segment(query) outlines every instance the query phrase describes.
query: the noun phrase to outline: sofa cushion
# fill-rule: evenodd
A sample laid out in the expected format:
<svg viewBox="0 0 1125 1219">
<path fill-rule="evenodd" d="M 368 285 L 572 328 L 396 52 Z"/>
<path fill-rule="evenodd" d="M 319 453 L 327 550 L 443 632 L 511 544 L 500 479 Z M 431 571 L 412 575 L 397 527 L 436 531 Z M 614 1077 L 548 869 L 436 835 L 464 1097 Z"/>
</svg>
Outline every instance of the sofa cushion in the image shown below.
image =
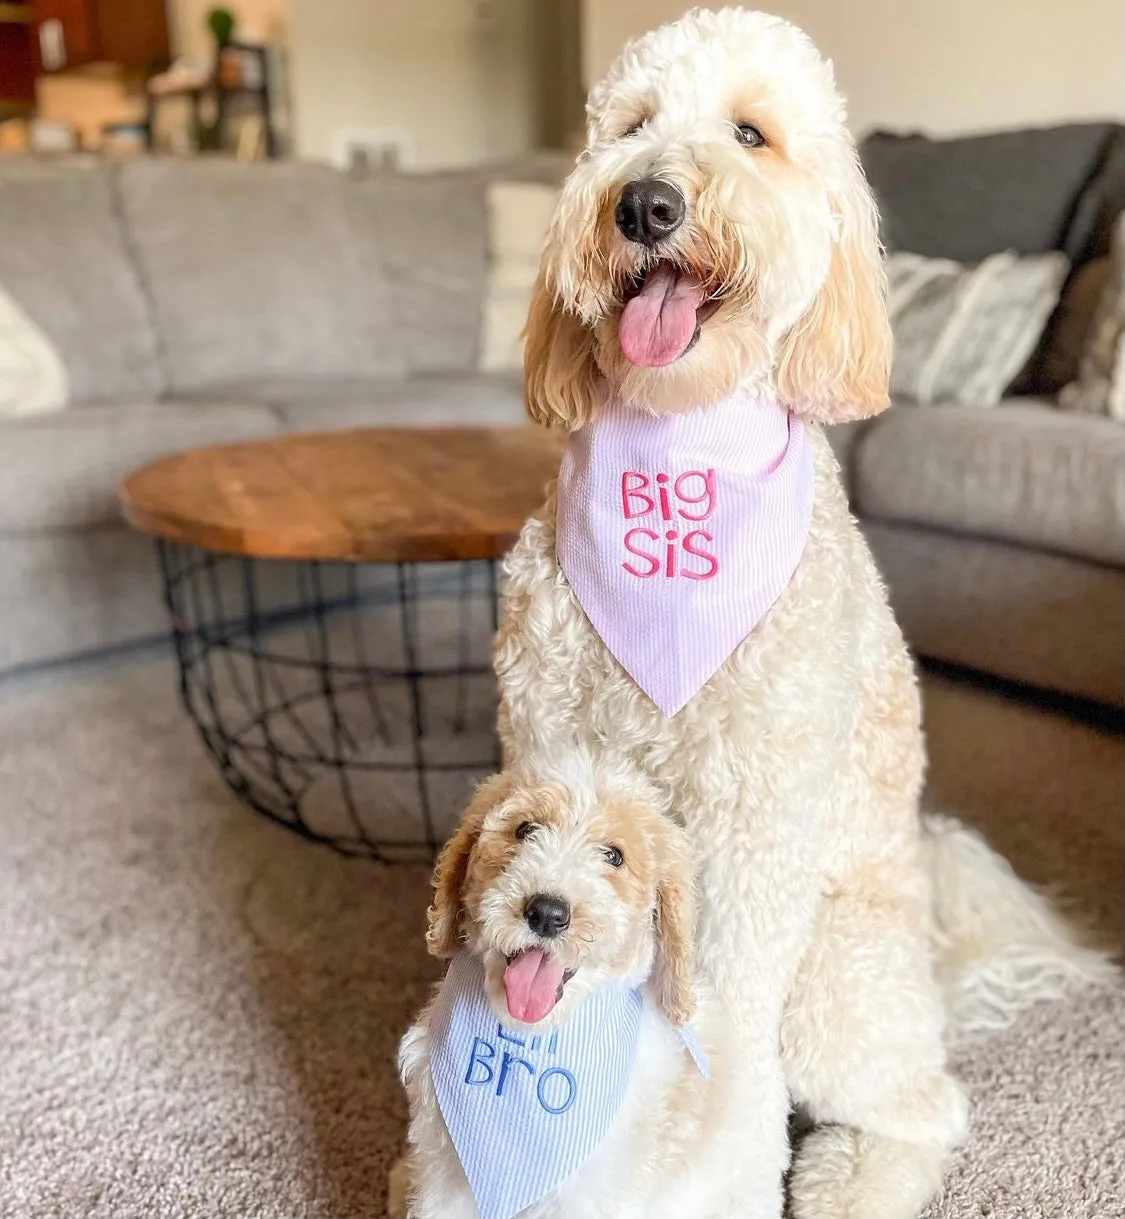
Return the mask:
<svg viewBox="0 0 1125 1219">
<path fill-rule="evenodd" d="M 262 383 L 248 388 L 236 401 L 264 403 L 276 410 L 286 426 L 296 431 L 329 430 L 362 426 L 430 426 L 519 425 L 527 422 L 520 376 L 513 374 L 457 376 L 433 376 L 397 382 L 339 383 L 326 387 L 306 383 L 276 384 Z"/>
<path fill-rule="evenodd" d="M 0 433 L 6 472 L 0 482 L 0 533 L 21 533 L 97 526 L 121 519 L 116 492 L 119 481 L 138 466 L 182 449 L 267 436 L 280 430 L 276 414 L 264 406 L 182 406 L 165 403 L 140 407 L 98 407 L 6 423 Z"/>
<path fill-rule="evenodd" d="M 852 496 L 854 477 L 853 471 L 854 457 L 860 438 L 867 429 L 875 425 L 876 420 L 854 420 L 825 427 L 825 433 L 837 461 L 845 490 L 850 500 Z"/>
<path fill-rule="evenodd" d="M 1106 419 L 1072 417 L 1034 400 L 1017 400 L 991 412 L 955 407 L 903 407 L 889 413 L 865 434 L 853 453 L 854 503 L 863 517 L 920 525 L 1051 550 L 1125 568 L 1125 429 Z"/>
<path fill-rule="evenodd" d="M 1075 379 L 1062 390 L 1058 403 L 1065 410 L 1110 416 L 1119 423 L 1125 423 L 1125 211 L 1119 216 L 1106 279 L 1096 305 L 1079 361 Z"/>
<path fill-rule="evenodd" d="M 534 183 L 501 181 L 490 184 L 488 193 L 490 265 L 484 303 L 480 366 L 484 370 L 517 370 L 523 367 L 524 341 L 523 337 L 542 253 L 559 195 L 557 187 Z"/>
<path fill-rule="evenodd" d="M 364 273 L 387 275 L 393 294 L 400 354 L 411 373 L 467 372 L 477 367 L 487 260 L 486 178 L 478 172 L 406 175 L 376 175 L 349 183 L 348 206 L 355 231 L 361 235 L 357 243 Z"/>
<path fill-rule="evenodd" d="M 370 236 L 352 225 L 346 199 L 350 181 L 327 168 L 291 163 L 245 165 L 231 162 L 157 159 L 132 162 L 120 170 L 123 206 L 136 253 L 153 299 L 168 361 L 172 391 L 180 393 L 264 377 L 368 377 L 405 372 L 390 289 L 377 260 L 364 257 L 359 245 Z"/>
<path fill-rule="evenodd" d="M 1065 255 L 1056 252 L 1021 257 L 1009 252 L 992 255 L 971 269 L 949 259 L 936 259 L 900 251 L 888 257 L 888 305 L 895 345 L 890 388 L 894 396 L 922 403 L 953 402 L 976 407 L 996 406 L 1030 356 L 1056 303 L 1069 268 Z"/>
<path fill-rule="evenodd" d="M 162 387 L 156 332 L 137 269 L 129 254 L 111 176 L 96 163 L 73 158 L 59 162 L 17 157 L 0 159 L 0 286 L 32 320 L 57 351 L 65 369 L 71 403 L 133 401 L 158 395 Z"/>
<path fill-rule="evenodd" d="M 1111 123 L 1091 123 L 935 140 L 920 134 L 898 135 L 877 131 L 862 141 L 862 161 L 881 208 L 885 241 L 889 248 L 971 263 L 1008 249 L 1030 254 L 1062 249 L 1073 262 L 1086 255 L 1097 220 L 1097 209 L 1077 207 L 1117 131 Z"/>
<path fill-rule="evenodd" d="M 976 537 L 969 537 L 899 524 L 863 521 L 863 531 L 888 589 L 892 608 L 911 648 L 917 653 L 1023 683 L 1125 707 L 1125 572 L 1075 558 Z"/>
<path fill-rule="evenodd" d="M 1117 124 L 1114 128 L 1105 146 L 1100 163 L 1078 202 L 1070 225 L 1072 258 L 1079 263 L 1107 256 L 1111 247 L 1113 229 L 1118 216 L 1125 210 L 1125 125 Z M 1085 236 L 1085 246 L 1079 244 Z"/>
<path fill-rule="evenodd" d="M 1107 256 L 1097 258 L 1074 269 L 1063 289 L 1058 305 L 1048 322 L 1037 348 L 1010 389 L 1015 395 L 1054 396 L 1077 376 L 1079 363 L 1109 272 L 1109 260 Z"/>
</svg>

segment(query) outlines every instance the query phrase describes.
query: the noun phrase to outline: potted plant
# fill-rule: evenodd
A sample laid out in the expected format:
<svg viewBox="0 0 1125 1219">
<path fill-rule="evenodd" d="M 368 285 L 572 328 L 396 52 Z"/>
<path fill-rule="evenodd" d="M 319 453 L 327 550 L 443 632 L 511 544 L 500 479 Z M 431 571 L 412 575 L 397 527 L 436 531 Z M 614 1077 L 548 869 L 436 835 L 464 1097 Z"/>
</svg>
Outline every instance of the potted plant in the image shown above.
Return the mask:
<svg viewBox="0 0 1125 1219">
<path fill-rule="evenodd" d="M 222 50 L 232 41 L 236 23 L 236 17 L 228 8 L 216 7 L 209 10 L 206 17 L 206 24 L 215 40 L 217 53 L 221 57 Z"/>
</svg>

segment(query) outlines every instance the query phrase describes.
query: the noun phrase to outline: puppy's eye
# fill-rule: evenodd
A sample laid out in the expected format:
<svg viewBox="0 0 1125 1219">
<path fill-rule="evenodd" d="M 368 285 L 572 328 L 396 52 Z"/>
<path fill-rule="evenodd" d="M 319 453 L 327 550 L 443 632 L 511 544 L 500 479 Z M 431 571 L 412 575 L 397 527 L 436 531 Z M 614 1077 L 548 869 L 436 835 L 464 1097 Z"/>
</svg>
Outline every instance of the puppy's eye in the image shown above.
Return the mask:
<svg viewBox="0 0 1125 1219">
<path fill-rule="evenodd" d="M 642 118 L 633 124 L 623 133 L 621 138 L 628 138 L 638 133 L 646 124 L 648 118 Z"/>
<path fill-rule="evenodd" d="M 538 827 L 535 822 L 525 821 L 519 824 L 515 831 L 515 836 L 517 840 L 522 841 L 530 837 L 535 832 Z"/>
<path fill-rule="evenodd" d="M 624 857 L 622 851 L 617 846 L 609 845 L 602 848 L 603 856 L 608 864 L 615 869 L 621 867 L 624 862 Z"/>
<path fill-rule="evenodd" d="M 735 126 L 736 137 L 740 143 L 747 147 L 754 148 L 764 145 L 766 141 L 761 131 L 754 124 L 742 123 Z"/>
</svg>

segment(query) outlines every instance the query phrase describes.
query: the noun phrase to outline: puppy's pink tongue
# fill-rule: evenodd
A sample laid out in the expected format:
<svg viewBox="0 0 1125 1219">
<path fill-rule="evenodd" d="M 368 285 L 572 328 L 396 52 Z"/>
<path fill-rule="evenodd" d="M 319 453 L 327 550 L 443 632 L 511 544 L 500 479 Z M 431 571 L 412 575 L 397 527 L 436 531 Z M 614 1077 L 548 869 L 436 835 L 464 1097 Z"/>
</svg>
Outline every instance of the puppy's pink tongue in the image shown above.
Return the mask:
<svg viewBox="0 0 1125 1219">
<path fill-rule="evenodd" d="M 511 1016 L 524 1023 L 533 1024 L 543 1019 L 555 1007 L 563 982 L 563 966 L 539 948 L 532 948 L 520 953 L 507 967 L 504 974 L 504 983 L 508 1010 Z"/>
<path fill-rule="evenodd" d="M 697 325 L 696 312 L 703 302 L 704 288 L 695 278 L 663 263 L 649 273 L 638 295 L 627 301 L 619 323 L 619 341 L 623 354 L 632 364 L 645 367 L 656 367 L 668 365 L 680 357 L 690 344 Z"/>
</svg>

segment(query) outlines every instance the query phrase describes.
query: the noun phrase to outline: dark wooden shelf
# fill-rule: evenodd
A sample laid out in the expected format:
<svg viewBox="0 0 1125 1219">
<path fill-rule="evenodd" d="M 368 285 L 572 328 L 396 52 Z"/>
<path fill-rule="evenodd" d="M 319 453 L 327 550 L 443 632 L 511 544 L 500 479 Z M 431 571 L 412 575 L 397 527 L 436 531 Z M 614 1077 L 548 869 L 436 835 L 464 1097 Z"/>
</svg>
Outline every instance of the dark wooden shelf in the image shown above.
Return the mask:
<svg viewBox="0 0 1125 1219">
<path fill-rule="evenodd" d="M 33 6 L 26 4 L 0 2 L 0 24 L 33 24 L 35 20 Z"/>
</svg>

